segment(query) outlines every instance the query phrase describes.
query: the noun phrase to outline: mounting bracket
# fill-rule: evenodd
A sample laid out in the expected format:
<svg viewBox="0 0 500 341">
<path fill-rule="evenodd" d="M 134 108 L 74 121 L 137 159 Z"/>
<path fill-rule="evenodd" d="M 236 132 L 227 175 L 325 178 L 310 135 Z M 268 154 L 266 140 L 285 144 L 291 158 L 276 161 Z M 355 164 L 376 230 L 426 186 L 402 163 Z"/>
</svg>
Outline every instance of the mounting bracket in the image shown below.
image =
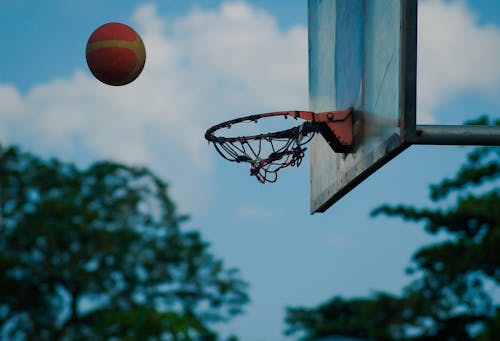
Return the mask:
<svg viewBox="0 0 500 341">
<path fill-rule="evenodd" d="M 354 135 L 355 137 L 353 116 L 354 114 L 354 109 L 350 108 L 350 109 L 340 111 L 316 113 L 314 120 L 316 122 L 321 122 L 322 126 L 320 132 L 328 144 L 333 150 L 334 152 L 341 153 L 348 153 L 354 151 Z"/>
</svg>

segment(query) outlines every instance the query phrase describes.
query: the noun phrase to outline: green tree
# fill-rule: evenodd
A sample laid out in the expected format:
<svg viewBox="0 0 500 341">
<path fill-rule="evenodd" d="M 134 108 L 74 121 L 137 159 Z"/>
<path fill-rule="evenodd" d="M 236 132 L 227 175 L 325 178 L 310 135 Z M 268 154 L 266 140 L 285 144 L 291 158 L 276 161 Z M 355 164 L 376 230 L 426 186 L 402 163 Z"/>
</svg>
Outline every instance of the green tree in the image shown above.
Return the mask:
<svg viewBox="0 0 500 341">
<path fill-rule="evenodd" d="M 237 269 L 224 267 L 223 261 L 209 253 L 209 246 L 196 231 L 183 231 L 180 227 L 188 218 L 179 214 L 167 191 L 167 184 L 146 168 L 137 168 L 111 162 L 98 162 L 83 170 L 73 165 L 53 159 L 46 161 L 15 148 L 0 146 L 0 337 L 33 340 L 81 340 L 118 338 L 123 339 L 212 340 L 217 338 L 211 327 L 213 323 L 225 321 L 242 312 L 243 306 L 248 303 L 247 284 L 240 278 Z"/>
<path fill-rule="evenodd" d="M 425 230 L 431 234 L 440 235 L 440 241 L 420 248 L 413 256 L 413 264 L 407 272 L 415 277 L 400 297 L 382 293 L 367 298 L 345 299 L 337 297 L 312 309 L 297 307 L 287 309 L 286 321 L 288 325 L 287 334 L 303 333 L 306 340 L 328 335 L 339 335 L 379 340 L 500 340 L 500 307 L 492 295 L 491 288 L 497 289 L 500 282 L 500 191 L 498 185 L 500 174 L 500 147 L 478 147 L 469 153 L 466 161 L 453 178 L 442 180 L 439 184 L 430 186 L 430 198 L 436 205 L 431 208 L 417 208 L 407 205 L 383 205 L 372 211 L 372 216 L 384 215 L 418 223 L 424 223 Z M 484 117 L 468 124 L 488 124 L 488 119 Z M 500 125 L 500 119 L 495 124 Z"/>
</svg>

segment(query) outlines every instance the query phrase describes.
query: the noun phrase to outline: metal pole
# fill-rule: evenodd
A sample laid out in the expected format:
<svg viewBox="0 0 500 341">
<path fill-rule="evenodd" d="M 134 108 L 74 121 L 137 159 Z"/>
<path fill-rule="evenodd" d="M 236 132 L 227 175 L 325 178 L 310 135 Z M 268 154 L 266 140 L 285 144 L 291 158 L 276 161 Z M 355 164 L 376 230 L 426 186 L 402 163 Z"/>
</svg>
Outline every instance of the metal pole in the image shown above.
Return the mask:
<svg viewBox="0 0 500 341">
<path fill-rule="evenodd" d="M 481 145 L 500 146 L 500 126 L 448 125 L 417 125 L 416 128 L 415 135 L 408 136 L 406 141 L 412 144 L 431 145 Z"/>
</svg>

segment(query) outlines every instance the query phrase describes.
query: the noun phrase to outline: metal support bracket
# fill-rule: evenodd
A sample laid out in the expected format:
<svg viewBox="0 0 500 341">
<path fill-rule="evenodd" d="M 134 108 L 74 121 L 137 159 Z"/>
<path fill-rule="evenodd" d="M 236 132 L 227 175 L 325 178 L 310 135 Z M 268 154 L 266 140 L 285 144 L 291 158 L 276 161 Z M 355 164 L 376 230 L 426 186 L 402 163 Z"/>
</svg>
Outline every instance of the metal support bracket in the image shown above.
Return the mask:
<svg viewBox="0 0 500 341">
<path fill-rule="evenodd" d="M 328 144 L 333 150 L 334 152 L 343 153 L 353 152 L 354 148 L 354 122 L 353 117 L 354 113 L 354 109 L 347 109 L 347 110 L 317 113 L 315 116 L 315 122 L 321 122 L 322 126 L 320 132 Z"/>
<path fill-rule="evenodd" d="M 500 126 L 484 126 L 464 125 L 460 126 L 452 125 L 417 125 L 415 131 L 410 134 L 406 137 L 406 141 L 411 144 L 428 145 L 473 145 L 496 146 L 500 146 Z"/>
</svg>

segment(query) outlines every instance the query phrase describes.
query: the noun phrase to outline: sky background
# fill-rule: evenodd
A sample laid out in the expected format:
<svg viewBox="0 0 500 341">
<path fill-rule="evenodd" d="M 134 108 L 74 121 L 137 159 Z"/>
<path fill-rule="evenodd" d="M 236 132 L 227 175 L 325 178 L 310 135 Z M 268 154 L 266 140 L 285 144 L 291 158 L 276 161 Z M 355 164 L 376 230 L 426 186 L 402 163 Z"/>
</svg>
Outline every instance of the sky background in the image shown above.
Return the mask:
<svg viewBox="0 0 500 341">
<path fill-rule="evenodd" d="M 248 166 L 226 163 L 204 139 L 203 133 L 210 125 L 246 114 L 293 109 L 308 109 L 307 30 L 307 1 L 254 1 L 178 0 L 148 1 L 92 0 L 72 1 L 0 0 L 0 28 L 3 33 L 0 57 L 0 143 L 21 145 L 23 149 L 45 157 L 57 157 L 84 167 L 95 160 L 106 159 L 148 166 L 170 184 L 170 194 L 181 212 L 192 216 L 185 229 L 198 229 L 212 245 L 212 252 L 225 260 L 227 266 L 240 268 L 242 275 L 250 284 L 251 302 L 244 315 L 217 329 L 224 335 L 234 333 L 244 340 L 289 340 L 283 335 L 285 306 L 313 306 L 335 295 L 354 297 L 380 290 L 398 293 L 409 280 L 404 271 L 417 247 L 436 240 L 422 232 L 421 226 L 406 224 L 394 219 L 368 217 L 370 210 L 382 203 L 428 205 L 428 185 L 453 174 L 464 160 L 467 147 L 412 146 L 372 176 L 323 214 L 309 215 L 309 171 L 307 158 L 301 167 L 283 170 L 277 183 L 262 185 L 249 175 Z M 418 123 L 458 124 L 482 114 L 500 117 L 500 2 L 496 0 L 456 1 L 429 0 L 419 2 Z M 85 62 L 85 47 L 88 37 L 95 28 L 109 21 L 128 23 L 141 34 L 147 50 L 146 66 L 140 77 L 127 87 L 104 86 L 91 75 Z"/>
</svg>

